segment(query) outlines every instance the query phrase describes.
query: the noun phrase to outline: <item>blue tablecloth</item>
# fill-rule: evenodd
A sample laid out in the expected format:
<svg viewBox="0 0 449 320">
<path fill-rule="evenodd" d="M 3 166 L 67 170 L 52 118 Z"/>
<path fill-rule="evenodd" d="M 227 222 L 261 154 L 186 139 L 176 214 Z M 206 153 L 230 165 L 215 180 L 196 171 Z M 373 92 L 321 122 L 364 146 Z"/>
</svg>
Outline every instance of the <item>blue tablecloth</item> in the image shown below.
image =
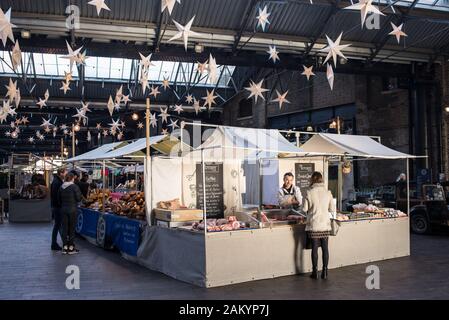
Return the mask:
<svg viewBox="0 0 449 320">
<path fill-rule="evenodd" d="M 101 217 L 105 224 L 105 228 L 104 237 L 107 244 L 110 244 L 119 249 L 120 251 L 132 256 L 136 256 L 138 248 L 140 243 L 141 229 L 145 222 L 139 220 L 135 220 L 108 213 L 104 213 L 94 210 L 83 208 L 78 209 L 77 232 L 81 235 L 93 238 L 98 240 L 101 236 L 96 232 L 99 232 L 97 226 Z"/>
</svg>

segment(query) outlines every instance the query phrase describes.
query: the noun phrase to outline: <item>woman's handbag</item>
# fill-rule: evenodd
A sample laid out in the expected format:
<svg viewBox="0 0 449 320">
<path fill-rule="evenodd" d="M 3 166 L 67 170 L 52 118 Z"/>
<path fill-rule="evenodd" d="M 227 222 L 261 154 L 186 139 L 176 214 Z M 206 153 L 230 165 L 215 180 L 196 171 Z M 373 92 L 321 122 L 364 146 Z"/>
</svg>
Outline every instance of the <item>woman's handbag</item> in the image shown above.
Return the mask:
<svg viewBox="0 0 449 320">
<path fill-rule="evenodd" d="M 332 236 L 336 236 L 338 233 L 340 226 L 340 221 L 339 221 L 335 219 L 331 219 L 331 230 L 330 235 Z"/>
</svg>

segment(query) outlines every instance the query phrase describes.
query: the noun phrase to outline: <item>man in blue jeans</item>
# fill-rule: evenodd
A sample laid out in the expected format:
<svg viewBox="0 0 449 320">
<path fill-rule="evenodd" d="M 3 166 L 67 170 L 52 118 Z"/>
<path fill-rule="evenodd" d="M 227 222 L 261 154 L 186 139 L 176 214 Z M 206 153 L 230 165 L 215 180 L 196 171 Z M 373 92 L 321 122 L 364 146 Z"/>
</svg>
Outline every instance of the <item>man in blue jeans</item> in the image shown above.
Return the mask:
<svg viewBox="0 0 449 320">
<path fill-rule="evenodd" d="M 61 251 L 62 249 L 57 242 L 57 236 L 60 231 L 62 223 L 62 217 L 60 211 L 61 205 L 59 202 L 59 192 L 64 180 L 64 178 L 67 172 L 65 168 L 59 168 L 54 176 L 53 175 L 53 180 L 51 184 L 51 202 L 52 216 L 54 220 L 54 225 L 52 233 L 52 239 L 51 250 L 57 251 Z"/>
</svg>

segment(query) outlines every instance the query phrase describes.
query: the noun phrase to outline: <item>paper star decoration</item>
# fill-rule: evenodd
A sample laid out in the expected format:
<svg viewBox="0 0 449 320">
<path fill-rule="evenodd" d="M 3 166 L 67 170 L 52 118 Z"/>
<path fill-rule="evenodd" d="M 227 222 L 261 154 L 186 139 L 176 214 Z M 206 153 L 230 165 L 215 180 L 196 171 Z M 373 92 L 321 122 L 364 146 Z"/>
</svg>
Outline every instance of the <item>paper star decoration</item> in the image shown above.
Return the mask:
<svg viewBox="0 0 449 320">
<path fill-rule="evenodd" d="M 207 61 L 203 63 L 198 62 L 197 65 L 197 72 L 201 74 L 203 74 L 207 69 L 207 62 L 209 61 Z"/>
<path fill-rule="evenodd" d="M 119 89 L 116 92 L 115 100 L 116 104 L 120 104 L 121 100 L 122 102 L 123 92 L 123 85 L 121 85 Z"/>
<path fill-rule="evenodd" d="M 85 60 L 89 58 L 87 57 L 86 56 L 86 51 L 85 51 L 82 53 L 78 54 L 78 64 L 83 65 L 85 65 Z"/>
<path fill-rule="evenodd" d="M 342 31 L 339 36 L 335 42 L 334 42 L 326 35 L 327 40 L 328 42 L 328 46 L 318 51 L 324 52 L 328 52 L 328 54 L 324 62 L 325 63 L 331 58 L 333 59 L 335 67 L 336 67 L 337 63 L 337 56 L 339 56 L 345 59 L 347 59 L 346 58 L 341 51 L 342 50 L 350 46 L 350 44 L 342 45 L 340 45 L 341 38 L 342 36 Z"/>
<path fill-rule="evenodd" d="M 176 2 L 181 3 L 181 0 L 161 0 L 161 13 L 166 9 L 168 10 L 169 14 L 170 15 L 171 15 Z"/>
<path fill-rule="evenodd" d="M 11 117 L 15 117 L 17 114 L 18 113 L 14 110 L 16 109 L 10 108 L 8 112 L 8 113 Z"/>
<path fill-rule="evenodd" d="M 7 92 L 5 96 L 5 97 L 9 97 L 9 100 L 11 103 L 16 95 L 17 91 L 17 81 L 13 82 L 11 78 L 9 80 L 9 85 L 4 87 L 8 88 L 7 89 Z"/>
<path fill-rule="evenodd" d="M 44 95 L 45 101 L 48 101 L 49 97 L 50 97 L 49 90 L 47 89 Z"/>
<path fill-rule="evenodd" d="M 138 129 L 143 129 L 144 127 L 143 123 L 141 122 L 139 122 L 137 126 Z"/>
<path fill-rule="evenodd" d="M 362 0 L 357 3 L 350 6 L 344 8 L 344 9 L 355 10 L 359 10 L 361 14 L 361 27 L 363 28 L 368 13 L 373 13 L 381 15 L 384 15 L 376 6 L 372 5 L 373 0 Z"/>
<path fill-rule="evenodd" d="M 266 51 L 269 55 L 269 59 L 270 59 L 274 62 L 272 63 L 276 63 L 277 60 L 281 60 L 280 59 L 278 55 L 280 53 L 277 51 L 276 46 L 269 46 L 269 50 L 267 51 Z"/>
<path fill-rule="evenodd" d="M 157 125 L 157 121 L 156 114 L 150 114 L 150 123 L 151 127 L 156 127 Z"/>
<path fill-rule="evenodd" d="M 104 137 L 108 136 L 109 132 L 108 134 L 108 130 L 104 129 L 106 130 L 103 130 L 103 135 Z"/>
<path fill-rule="evenodd" d="M 41 110 L 44 106 L 48 106 L 46 104 L 46 100 L 44 100 L 40 98 L 39 97 L 39 102 L 37 104 L 40 108 Z"/>
<path fill-rule="evenodd" d="M 69 127 L 65 124 L 62 124 L 60 127 L 61 130 L 65 130 Z"/>
<path fill-rule="evenodd" d="M 161 134 L 164 135 L 168 135 L 168 130 L 166 129 L 162 129 Z"/>
<path fill-rule="evenodd" d="M 118 141 L 119 140 L 122 140 L 123 136 L 123 133 L 121 132 L 119 132 L 117 136 Z"/>
<path fill-rule="evenodd" d="M 194 98 L 193 99 L 193 95 L 190 94 L 186 96 L 186 101 L 189 105 L 190 104 L 192 103 Z"/>
<path fill-rule="evenodd" d="M 208 69 L 209 75 L 209 82 L 214 84 L 217 82 L 218 74 L 218 68 L 216 63 L 216 59 L 210 54 L 209 59 Z"/>
<path fill-rule="evenodd" d="M 169 89 L 169 83 L 168 79 L 166 79 L 164 78 L 162 82 L 162 87 L 164 88 L 164 92 L 168 87 Z"/>
<path fill-rule="evenodd" d="M 327 70 L 326 74 L 329 85 L 331 89 L 332 90 L 333 90 L 334 78 L 334 73 L 331 65 L 329 64 L 327 64 Z"/>
<path fill-rule="evenodd" d="M 182 112 L 184 111 L 182 107 L 182 105 L 175 105 L 175 107 L 174 111 L 178 113 L 178 115 Z"/>
<path fill-rule="evenodd" d="M 170 121 L 171 122 L 168 126 L 172 128 L 173 131 L 175 129 L 180 127 L 179 126 L 177 123 L 178 123 L 178 120 L 173 121 L 171 118 Z"/>
<path fill-rule="evenodd" d="M 184 43 L 185 51 L 187 51 L 188 41 L 188 37 L 191 36 L 199 36 L 199 34 L 193 31 L 191 31 L 192 24 L 195 17 L 194 15 L 189 22 L 184 26 L 183 26 L 174 20 L 172 20 L 179 32 L 173 36 L 173 37 L 168 40 L 169 42 L 177 39 L 182 38 Z"/>
<path fill-rule="evenodd" d="M 23 116 L 21 119 L 21 123 L 24 125 L 28 124 L 29 122 L 28 117 Z"/>
<path fill-rule="evenodd" d="M 160 112 L 159 117 L 163 118 L 162 119 L 162 123 L 167 122 L 167 119 L 169 115 L 167 112 L 168 110 L 168 108 L 163 109 L 163 108 L 160 109 L 161 113 Z"/>
<path fill-rule="evenodd" d="M 148 87 L 149 89 L 148 78 L 148 74 L 146 72 L 142 72 L 141 77 L 139 81 L 141 83 L 143 95 L 145 95 L 145 92 Z"/>
<path fill-rule="evenodd" d="M 80 102 L 82 103 L 82 107 L 81 109 L 84 113 L 85 115 L 86 113 L 87 112 L 91 112 L 90 108 L 89 110 L 89 104 L 91 103 L 87 102 L 88 103 Z"/>
<path fill-rule="evenodd" d="M 62 87 L 59 89 L 64 91 L 64 94 L 68 93 L 66 92 L 72 89 L 70 87 L 70 82 L 68 81 L 66 82 L 62 81 Z"/>
<path fill-rule="evenodd" d="M 29 143 L 34 143 L 35 140 L 34 137 L 29 137 L 28 140 Z"/>
<path fill-rule="evenodd" d="M 155 96 L 153 97 L 157 98 L 157 95 L 160 94 L 159 87 L 157 87 L 151 86 L 151 89 L 150 96 Z"/>
<path fill-rule="evenodd" d="M 110 130 L 113 131 L 117 131 L 119 129 L 120 125 L 120 119 L 117 119 L 115 122 L 112 118 L 112 123 L 109 124 L 110 128 L 111 126 Z"/>
<path fill-rule="evenodd" d="M 152 54 L 149 54 L 146 58 L 144 55 L 139 52 L 140 58 L 141 59 L 140 66 L 141 66 L 145 69 L 147 69 L 151 66 L 156 66 L 151 62 L 151 58 Z"/>
<path fill-rule="evenodd" d="M 70 71 L 72 70 L 73 66 L 74 63 L 78 63 L 79 61 L 79 54 L 82 49 L 82 47 L 76 50 L 73 50 L 72 48 L 66 40 L 67 49 L 68 51 L 68 55 L 60 57 L 62 58 L 71 60 L 70 61 Z"/>
<path fill-rule="evenodd" d="M 76 107 L 77 114 L 71 117 L 76 118 L 78 118 L 79 123 L 82 119 L 87 119 L 87 115 L 86 117 L 85 112 L 83 109 L 77 109 Z"/>
<path fill-rule="evenodd" d="M 111 116 L 112 116 L 112 113 L 113 115 L 115 105 L 113 100 L 112 97 L 113 96 L 110 96 L 107 104 L 108 109 Z"/>
<path fill-rule="evenodd" d="M 201 108 L 200 105 L 200 101 L 195 98 L 194 97 L 194 101 L 193 105 L 196 113 L 198 115 L 199 112 Z"/>
<path fill-rule="evenodd" d="M 97 123 L 96 125 L 96 129 L 101 130 L 101 123 Z"/>
<path fill-rule="evenodd" d="M 262 88 L 262 85 L 264 80 L 263 79 L 258 83 L 257 84 L 251 80 L 250 87 L 246 87 L 245 89 L 249 91 L 250 91 L 250 96 L 247 98 L 249 99 L 254 96 L 255 97 L 255 101 L 257 104 L 257 100 L 259 96 L 264 100 L 265 100 L 264 95 L 263 97 L 263 92 L 269 91 L 268 89 Z"/>
<path fill-rule="evenodd" d="M 396 26 L 395 24 L 391 22 L 391 25 L 393 29 L 394 30 L 390 32 L 389 35 L 394 35 L 396 38 L 399 45 L 400 41 L 400 37 L 402 36 L 406 37 L 407 35 L 406 33 L 402 31 L 403 24 L 399 25 L 401 26 Z"/>
<path fill-rule="evenodd" d="M 262 27 L 262 31 L 265 31 L 265 28 L 267 24 L 270 24 L 268 17 L 272 14 L 267 12 L 267 7 L 266 4 L 264 8 L 262 11 L 259 7 L 259 15 L 255 18 L 258 19 L 257 27 L 261 26 Z"/>
<path fill-rule="evenodd" d="M 21 65 L 22 57 L 22 53 L 19 44 L 18 40 L 17 40 L 11 54 L 12 58 L 12 63 L 14 71 L 15 70 Z"/>
<path fill-rule="evenodd" d="M 123 101 L 125 104 L 125 106 L 128 102 L 132 102 L 132 101 L 129 97 L 129 95 L 123 95 Z"/>
<path fill-rule="evenodd" d="M 120 127 L 123 128 L 127 127 L 126 126 L 126 125 L 125 121 L 121 121 L 120 123 Z"/>
<path fill-rule="evenodd" d="M 12 132 L 9 131 L 5 132 L 5 136 L 8 137 L 12 136 L 11 135 L 11 133 Z"/>
<path fill-rule="evenodd" d="M 39 126 L 44 127 L 49 127 L 54 125 L 50 122 L 50 119 L 46 120 L 47 119 L 42 118 L 42 122 L 43 121 L 41 125 Z"/>
<path fill-rule="evenodd" d="M 110 11 L 110 8 L 105 4 L 105 0 L 91 0 L 93 1 L 89 1 L 88 4 L 96 7 L 97 13 L 98 17 L 99 16 L 102 9 L 104 9 L 108 11 Z"/>
<path fill-rule="evenodd" d="M 12 28 L 16 28 L 16 26 L 10 22 L 11 18 L 11 8 L 5 13 L 0 8 L 0 36 L 4 46 L 6 46 L 7 41 L 8 37 L 13 43 L 15 41 L 13 33 Z"/>
<path fill-rule="evenodd" d="M 304 64 L 303 66 L 304 72 L 303 70 L 302 75 L 304 75 L 307 77 L 307 81 L 308 79 L 309 81 L 311 76 L 315 76 L 315 75 L 312 70 L 313 70 L 313 65 L 309 67 L 306 67 Z"/>
<path fill-rule="evenodd" d="M 288 95 L 288 89 L 285 93 L 281 94 L 278 90 L 276 90 L 277 96 L 278 97 L 270 102 L 275 102 L 279 103 L 279 109 L 281 109 L 283 104 L 286 103 L 290 103 L 290 101 L 286 99 L 287 93 Z"/>
<path fill-rule="evenodd" d="M 209 109 L 212 107 L 212 104 L 216 104 L 215 100 L 217 97 L 218 96 L 214 96 L 214 88 L 210 93 L 207 89 L 207 96 L 202 98 L 205 100 L 205 105 L 207 105 Z"/>
</svg>

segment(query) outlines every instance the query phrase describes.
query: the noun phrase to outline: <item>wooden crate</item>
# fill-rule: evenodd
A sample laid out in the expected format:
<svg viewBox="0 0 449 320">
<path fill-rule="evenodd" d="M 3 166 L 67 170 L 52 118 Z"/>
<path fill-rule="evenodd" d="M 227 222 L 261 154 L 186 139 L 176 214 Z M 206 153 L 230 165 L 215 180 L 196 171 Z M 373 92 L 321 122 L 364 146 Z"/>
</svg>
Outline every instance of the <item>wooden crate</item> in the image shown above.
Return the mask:
<svg viewBox="0 0 449 320">
<path fill-rule="evenodd" d="M 203 219 L 203 211 L 199 209 L 183 209 L 173 210 L 156 208 L 155 210 L 154 208 L 155 218 L 158 220 L 174 222 L 181 222 L 198 221 Z"/>
</svg>

